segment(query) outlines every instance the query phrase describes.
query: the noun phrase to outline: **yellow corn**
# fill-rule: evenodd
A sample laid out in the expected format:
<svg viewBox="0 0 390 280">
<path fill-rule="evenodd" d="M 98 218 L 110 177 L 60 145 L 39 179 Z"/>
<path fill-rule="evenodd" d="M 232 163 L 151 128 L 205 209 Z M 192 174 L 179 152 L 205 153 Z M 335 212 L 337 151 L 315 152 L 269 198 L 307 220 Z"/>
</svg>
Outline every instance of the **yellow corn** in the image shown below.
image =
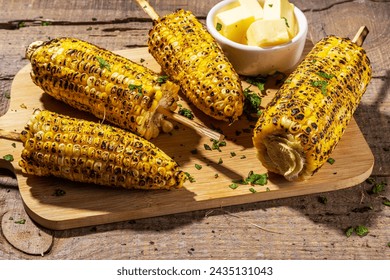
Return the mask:
<svg viewBox="0 0 390 280">
<path fill-rule="evenodd" d="M 92 183 L 101 185 L 140 189 L 169 189 L 182 187 L 186 177 L 184 172 L 179 169 L 178 164 L 156 146 L 143 138 L 125 130 L 107 125 L 73 118 L 47 111 L 36 111 L 20 135 L 23 143 L 22 159 L 19 163 L 24 173 L 41 176 L 56 176 L 79 182 Z"/>
<path fill-rule="evenodd" d="M 370 81 L 372 72 L 369 60 L 364 50 L 350 40 L 333 36 L 328 36 L 317 43 L 304 60 L 288 78 L 260 117 L 254 130 L 253 142 L 257 150 L 258 157 L 264 166 L 270 171 L 281 174 L 289 180 L 304 180 L 314 174 L 328 159 L 342 136 Z"/>
<path fill-rule="evenodd" d="M 242 113 L 243 109 L 243 98 L 242 88 L 239 77 L 217 43 L 204 27 L 190 11 L 179 10 L 173 13 L 154 21 L 153 27 L 149 32 L 149 39 L 148 41 L 149 51 L 156 60 L 161 66 L 163 71 L 175 80 L 180 86 L 184 94 L 195 106 L 206 114 L 218 120 L 223 120 L 231 122 L 235 121 Z"/>
<path fill-rule="evenodd" d="M 31 76 L 34 83 L 39 86 L 47 93 L 55 98 L 64 102 L 75 108 L 91 113 L 100 119 L 104 119 L 122 128 L 127 129 L 147 139 L 157 137 L 161 128 L 164 116 L 156 111 L 157 107 L 161 106 L 167 109 L 176 110 L 179 86 L 158 75 L 145 67 L 104 49 L 84 41 L 73 38 L 57 38 L 46 42 L 34 42 L 27 48 L 26 57 L 30 60 L 32 67 Z"/>
</svg>

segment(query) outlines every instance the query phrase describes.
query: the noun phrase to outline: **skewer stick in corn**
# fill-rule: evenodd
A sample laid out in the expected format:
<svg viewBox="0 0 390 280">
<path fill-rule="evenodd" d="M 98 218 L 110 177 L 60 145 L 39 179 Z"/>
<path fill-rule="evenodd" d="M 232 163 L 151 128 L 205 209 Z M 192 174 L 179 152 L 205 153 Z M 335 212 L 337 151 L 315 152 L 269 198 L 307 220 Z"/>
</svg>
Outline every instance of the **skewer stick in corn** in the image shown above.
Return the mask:
<svg viewBox="0 0 390 280">
<path fill-rule="evenodd" d="M 86 111 L 101 119 L 103 119 L 120 127 L 131 131 L 147 139 L 158 137 L 160 131 L 169 132 L 173 127 L 170 121 L 165 118 L 164 112 L 174 111 L 177 107 L 178 94 L 179 86 L 145 67 L 112 52 L 84 41 L 73 38 L 57 38 L 46 42 L 34 42 L 27 48 L 26 57 L 30 60 L 32 67 L 31 77 L 34 83 L 40 87 L 47 93 L 57 99 L 80 110 Z M 198 130 L 200 124 L 194 125 L 185 121 L 182 116 L 171 113 L 169 117 L 175 116 L 175 120 Z M 215 140 L 222 137 L 218 132 L 209 132 Z M 202 132 L 209 129 L 205 127 Z"/>
<path fill-rule="evenodd" d="M 173 80 L 179 84 L 183 93 L 195 106 L 206 114 L 218 120 L 226 121 L 232 123 L 242 114 L 244 97 L 240 78 L 218 44 L 212 36 L 191 12 L 182 10 L 182 9 L 160 18 L 147 1 L 141 0 L 136 0 L 143 9 L 153 20 L 153 26 L 149 33 L 149 37 L 148 41 L 149 51 L 160 65 L 163 71 L 173 78 Z"/>
<path fill-rule="evenodd" d="M 9 132 L 0 129 L 0 137 L 23 142 L 22 158 L 19 163 L 24 173 L 39 176 L 55 176 L 79 182 L 132 189 L 166 189 L 181 188 L 186 180 L 186 174 L 180 170 L 178 164 L 160 149 L 147 140 L 132 133 L 122 129 L 103 124 L 72 118 L 45 110 L 41 111 L 37 110 L 33 115 L 21 133 Z"/>
<path fill-rule="evenodd" d="M 257 156 L 262 163 L 269 171 L 283 175 L 286 179 L 291 181 L 307 179 L 320 169 L 322 165 L 326 162 L 342 136 L 354 113 L 369 83 L 372 73 L 370 62 L 363 48 L 360 45 L 369 31 L 365 28 L 361 28 L 353 41 L 335 36 L 329 36 L 319 41 L 297 68 L 286 80 L 271 102 L 267 106 L 260 117 L 254 129 L 253 142 L 257 150 Z"/>
</svg>

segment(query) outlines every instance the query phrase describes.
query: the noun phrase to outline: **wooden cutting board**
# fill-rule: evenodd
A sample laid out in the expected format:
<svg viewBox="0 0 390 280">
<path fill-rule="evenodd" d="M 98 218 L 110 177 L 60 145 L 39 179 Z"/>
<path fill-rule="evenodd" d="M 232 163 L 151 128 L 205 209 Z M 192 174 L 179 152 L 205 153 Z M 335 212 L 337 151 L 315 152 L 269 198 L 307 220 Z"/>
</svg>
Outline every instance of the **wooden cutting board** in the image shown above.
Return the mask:
<svg viewBox="0 0 390 280">
<path fill-rule="evenodd" d="M 326 163 L 320 171 L 307 181 L 295 183 L 288 182 L 281 177 L 273 174 L 269 174 L 269 183 L 264 186 L 239 185 L 235 190 L 229 187 L 233 180 L 246 178 L 250 171 L 261 174 L 267 172 L 257 159 L 251 139 L 254 122 L 249 122 L 245 117 L 230 126 L 206 117 L 181 99 L 180 104 L 191 109 L 197 117 L 196 120 L 221 129 L 226 137 L 226 145 L 219 150 L 207 150 L 204 145 L 213 146 L 210 139 L 199 135 L 191 129 L 178 124 L 176 129 L 170 134 L 163 134 L 152 141 L 180 164 L 183 170 L 187 172 L 194 178 L 195 182 L 187 182 L 183 189 L 170 191 L 144 191 L 120 189 L 72 182 L 52 177 L 25 176 L 18 165 L 22 148 L 21 143 L 0 138 L 0 155 L 12 154 L 15 160 L 11 162 L 0 160 L 0 166 L 12 170 L 16 175 L 20 191 L 26 210 L 33 220 L 45 227 L 58 230 L 122 221 L 239 204 L 338 190 L 359 184 L 371 174 L 374 158 L 356 122 L 352 120 L 343 137 L 332 156 L 336 160 L 333 165 Z M 0 118 L 0 128 L 20 132 L 35 109 L 39 108 L 90 120 L 97 120 L 88 114 L 75 110 L 43 93 L 41 89 L 33 84 L 29 75 L 31 65 L 27 65 L 15 76 L 11 90 L 11 99 L 9 111 Z M 156 71 L 160 71 L 160 67 L 148 53 L 147 48 L 136 48 L 117 52 Z M 267 84 L 267 93 L 262 102 L 264 106 L 270 101 L 277 88 L 273 80 Z M 66 194 L 59 196 L 54 193 L 61 189 Z M 251 186 L 256 192 L 252 193 Z M 201 170 L 194 166 L 199 165 Z"/>
</svg>

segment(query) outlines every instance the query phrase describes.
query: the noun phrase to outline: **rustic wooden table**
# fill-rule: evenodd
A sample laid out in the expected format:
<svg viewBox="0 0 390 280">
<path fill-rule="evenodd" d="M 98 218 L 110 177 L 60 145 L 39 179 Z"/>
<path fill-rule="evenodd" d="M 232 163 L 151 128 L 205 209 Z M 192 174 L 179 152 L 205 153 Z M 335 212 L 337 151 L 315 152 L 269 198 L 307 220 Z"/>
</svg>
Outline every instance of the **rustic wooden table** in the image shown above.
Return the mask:
<svg viewBox="0 0 390 280">
<path fill-rule="evenodd" d="M 361 25 L 366 25 L 370 31 L 364 45 L 373 66 L 373 79 L 356 113 L 355 118 L 375 157 L 375 163 L 371 177 L 376 183 L 384 183 L 384 190 L 378 194 L 371 194 L 372 182 L 364 182 L 356 186 L 340 191 L 260 202 L 211 210 L 207 210 L 58 231 L 48 230 L 32 222 L 25 212 L 12 172 L 1 168 L 0 203 L 1 228 L 0 243 L 0 259 L 386 259 L 390 259 L 390 208 L 382 203 L 390 197 L 390 78 L 389 33 L 390 5 L 389 1 L 295 0 L 295 4 L 304 11 L 309 23 L 309 38 L 313 43 L 329 33 L 351 38 Z M 25 47 L 33 41 L 63 36 L 75 36 L 111 50 L 128 49 L 145 45 L 152 22 L 134 1 L 127 0 L 109 1 L 26 1 L 0 1 L 0 115 L 6 114 L 9 105 L 11 84 L 16 73 L 28 63 L 24 56 Z M 161 16 L 179 8 L 191 10 L 204 23 L 207 12 L 218 0 L 198 1 L 171 0 L 167 1 L 149 1 Z M 354 235 L 347 237 L 344 230 L 364 224 L 370 231 L 364 238 Z M 14 222 L 26 219 L 24 224 Z M 326 198 L 326 204 L 321 198 Z"/>
</svg>

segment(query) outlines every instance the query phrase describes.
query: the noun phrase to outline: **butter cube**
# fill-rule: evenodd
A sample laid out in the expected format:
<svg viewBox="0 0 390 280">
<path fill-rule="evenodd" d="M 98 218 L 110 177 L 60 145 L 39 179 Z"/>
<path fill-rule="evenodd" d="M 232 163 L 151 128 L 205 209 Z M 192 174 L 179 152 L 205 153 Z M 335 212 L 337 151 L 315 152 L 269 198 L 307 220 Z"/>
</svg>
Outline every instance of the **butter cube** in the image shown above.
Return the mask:
<svg viewBox="0 0 390 280">
<path fill-rule="evenodd" d="M 291 40 L 290 39 L 284 19 L 269 19 L 265 20 L 259 20 L 252 23 L 248 29 L 246 35 L 248 45 L 264 47 L 277 45 L 285 43 Z"/>
<path fill-rule="evenodd" d="M 244 36 L 246 31 L 250 25 L 255 19 L 253 15 L 250 10 L 242 6 L 237 6 L 237 7 L 224 11 L 216 15 L 216 28 L 222 35 L 231 40 L 238 43 L 243 43 Z"/>
<path fill-rule="evenodd" d="M 260 4 L 257 0 L 239 0 L 240 5 L 248 9 L 253 15 L 256 21 L 263 18 L 263 9 Z"/>
<path fill-rule="evenodd" d="M 263 8 L 263 19 L 284 19 L 291 40 L 295 36 L 297 32 L 297 25 L 295 16 L 294 11 L 294 5 L 287 0 L 265 0 Z"/>
</svg>

